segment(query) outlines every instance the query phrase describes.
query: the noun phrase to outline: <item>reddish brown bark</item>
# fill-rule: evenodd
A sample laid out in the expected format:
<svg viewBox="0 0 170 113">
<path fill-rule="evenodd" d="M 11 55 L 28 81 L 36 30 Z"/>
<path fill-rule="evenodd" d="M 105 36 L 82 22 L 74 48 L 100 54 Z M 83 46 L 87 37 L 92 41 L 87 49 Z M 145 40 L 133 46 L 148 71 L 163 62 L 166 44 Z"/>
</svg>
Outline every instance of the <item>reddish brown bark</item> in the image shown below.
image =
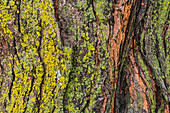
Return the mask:
<svg viewBox="0 0 170 113">
<path fill-rule="evenodd" d="M 113 11 L 112 15 L 113 19 L 110 23 L 109 30 L 109 35 L 108 48 L 110 57 L 109 61 L 110 67 L 109 66 L 110 72 L 110 78 L 111 84 L 114 89 L 114 93 L 112 107 L 112 112 L 148 112 L 152 112 L 150 106 L 154 103 L 153 99 L 157 105 L 155 112 L 159 110 L 161 105 L 167 106 L 164 108 L 164 112 L 168 112 L 168 104 L 166 104 L 162 97 L 166 91 L 161 91 L 158 78 L 156 81 L 155 77 L 157 73 L 154 70 L 154 66 L 149 63 L 147 58 L 140 49 L 141 48 L 140 39 L 140 35 L 147 26 L 142 23 L 143 16 L 147 10 L 147 6 L 148 4 L 146 0 L 138 1 L 133 0 L 131 1 L 120 0 L 113 3 Z M 145 71 L 142 66 L 141 62 L 139 62 L 138 55 L 142 60 L 147 68 Z M 125 79 L 129 79 L 129 83 L 125 86 L 121 85 L 126 82 L 121 82 Z M 165 22 L 163 36 L 163 41 L 167 26 Z M 152 100 L 149 96 L 154 95 Z M 152 94 L 148 92 L 148 88 L 152 88 L 149 89 Z M 149 75 L 145 75 L 148 70 Z M 146 78 L 146 76 L 149 76 L 150 79 Z M 164 48 L 166 52 L 166 48 L 164 47 Z M 151 82 L 152 83 L 148 83 L 148 81 Z M 128 94 L 129 91 L 129 96 Z"/>
<path fill-rule="evenodd" d="M 112 86 L 114 89 L 114 94 L 112 107 L 112 111 L 115 112 L 116 112 L 115 104 L 116 94 L 117 80 L 119 71 L 118 66 L 120 63 L 120 59 L 119 59 L 121 44 L 124 43 L 125 37 L 125 33 L 128 23 L 128 19 L 131 13 L 131 8 L 133 0 L 130 4 L 129 2 L 129 4 L 122 0 L 121 0 L 116 4 L 117 3 L 113 3 L 114 14 L 113 12 L 112 15 L 114 18 L 114 27 L 110 26 L 110 30 L 109 43 L 108 48 L 110 52 L 110 62 L 109 60 L 110 66 L 110 78 L 112 85 Z M 123 15 L 123 19 L 121 19 L 121 14 Z M 114 70 L 114 73 L 112 73 L 112 70 Z M 125 4 L 123 7 L 122 4 Z M 112 30 L 113 28 L 113 32 Z M 114 78 L 113 76 L 114 74 Z"/>
</svg>

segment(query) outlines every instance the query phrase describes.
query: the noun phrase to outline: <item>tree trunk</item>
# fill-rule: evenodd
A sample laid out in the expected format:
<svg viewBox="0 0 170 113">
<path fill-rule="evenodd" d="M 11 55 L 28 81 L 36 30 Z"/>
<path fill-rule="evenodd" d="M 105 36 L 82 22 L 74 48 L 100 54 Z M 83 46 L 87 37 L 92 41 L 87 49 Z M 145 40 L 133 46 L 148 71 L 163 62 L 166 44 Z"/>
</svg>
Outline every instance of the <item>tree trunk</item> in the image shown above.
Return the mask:
<svg viewBox="0 0 170 113">
<path fill-rule="evenodd" d="M 169 25 L 168 22 L 169 19 L 167 9 L 165 11 L 165 15 L 161 15 L 157 10 L 164 10 L 162 4 L 153 1 L 141 0 L 134 0 L 128 1 L 120 0 L 113 3 L 113 9 L 112 14 L 113 18 L 110 22 L 110 30 L 109 43 L 108 48 L 110 52 L 110 70 L 110 77 L 114 91 L 114 95 L 112 103 L 112 112 L 122 113 L 126 112 L 130 113 L 137 112 L 156 112 L 160 111 L 162 112 L 169 113 L 169 104 L 168 89 L 169 85 L 167 76 L 168 76 L 167 66 L 168 66 L 165 62 L 168 58 L 166 54 L 168 53 L 168 49 L 166 46 L 169 41 L 167 30 Z M 164 21 L 159 22 L 161 18 L 160 16 L 164 16 Z M 164 29 L 160 28 L 164 26 Z"/>
<path fill-rule="evenodd" d="M 170 30 L 169 21 L 169 2 L 166 0 L 87 0 L 43 0 L 38 1 L 34 0 L 28 2 L 19 0 L 13 1 L 1 1 L 0 8 L 0 35 L 0 112 L 47 112 L 53 113 L 60 112 L 68 113 L 81 112 L 86 113 L 90 112 L 103 113 L 135 113 L 133 112 L 146 113 L 169 113 L 170 97 L 168 75 L 170 75 L 170 59 L 169 55 L 170 51 L 170 41 L 169 34 Z"/>
</svg>

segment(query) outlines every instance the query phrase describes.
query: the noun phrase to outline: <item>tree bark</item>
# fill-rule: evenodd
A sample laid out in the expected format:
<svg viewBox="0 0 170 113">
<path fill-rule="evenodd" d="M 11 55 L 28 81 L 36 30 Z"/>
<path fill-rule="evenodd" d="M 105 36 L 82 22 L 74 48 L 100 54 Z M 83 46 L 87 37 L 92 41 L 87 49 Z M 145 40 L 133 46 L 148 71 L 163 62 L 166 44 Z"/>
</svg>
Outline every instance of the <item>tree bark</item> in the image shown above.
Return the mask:
<svg viewBox="0 0 170 113">
<path fill-rule="evenodd" d="M 147 30 L 152 29 L 159 29 L 155 27 L 148 28 L 152 26 L 149 22 L 153 21 L 152 15 L 154 14 L 152 9 L 161 4 L 154 6 L 151 1 L 143 0 L 133 0 L 129 1 L 119 0 L 117 2 L 113 1 L 113 9 L 112 14 L 113 20 L 110 20 L 110 30 L 109 43 L 108 47 L 110 55 L 110 77 L 112 84 L 113 89 L 114 87 L 114 93 L 112 107 L 112 112 L 122 113 L 127 112 L 159 112 L 157 111 L 165 112 L 169 113 L 169 108 L 168 89 L 169 83 L 165 80 L 168 74 L 165 69 L 164 72 L 162 68 L 166 69 L 167 64 L 162 63 L 165 61 L 167 52 L 166 43 L 160 40 L 164 39 L 164 35 L 160 35 L 161 39 L 159 39 L 156 33 L 147 34 Z M 161 62 L 157 65 L 151 64 L 156 61 L 157 60 Z M 166 27 L 163 28 L 162 34 L 166 33 Z M 164 48 L 164 52 L 160 53 L 160 48 Z M 148 40 L 150 41 L 154 41 L 157 43 L 147 43 Z M 158 49 L 153 53 L 151 53 L 152 49 Z M 164 47 L 160 47 L 155 48 L 153 47 L 160 45 Z M 157 37 L 158 38 L 149 39 L 152 36 Z M 168 26 L 166 21 L 163 26 Z M 150 58 L 157 56 L 155 60 Z M 159 67 L 156 70 L 155 67 L 157 66 Z M 162 73 L 157 71 L 162 70 Z M 161 78 L 161 73 L 164 74 Z M 166 17 L 166 20 L 170 19 Z M 158 21 L 159 19 L 156 20 L 156 23 Z"/>
<path fill-rule="evenodd" d="M 170 51 L 170 41 L 169 34 L 170 30 L 169 21 L 169 2 L 165 0 L 106 0 L 107 2 L 100 0 L 53 0 L 53 7 L 50 0 L 39 3 L 33 0 L 30 4 L 25 4 L 25 1 L 17 0 L 16 2 L 8 0 L 7 5 L 0 5 L 0 9 L 4 9 L 0 15 L 0 100 L 0 110 L 3 112 L 13 112 L 22 109 L 22 112 L 59 112 L 61 111 L 65 113 L 78 112 L 125 113 L 132 113 L 136 112 L 143 113 L 169 113 L 170 95 L 168 91 L 169 87 L 168 75 L 170 75 L 169 69 L 170 59 L 169 55 Z M 9 16 L 8 21 L 6 16 Z M 50 11 L 54 8 L 53 12 Z M 15 10 L 15 5 L 17 6 Z"/>
</svg>

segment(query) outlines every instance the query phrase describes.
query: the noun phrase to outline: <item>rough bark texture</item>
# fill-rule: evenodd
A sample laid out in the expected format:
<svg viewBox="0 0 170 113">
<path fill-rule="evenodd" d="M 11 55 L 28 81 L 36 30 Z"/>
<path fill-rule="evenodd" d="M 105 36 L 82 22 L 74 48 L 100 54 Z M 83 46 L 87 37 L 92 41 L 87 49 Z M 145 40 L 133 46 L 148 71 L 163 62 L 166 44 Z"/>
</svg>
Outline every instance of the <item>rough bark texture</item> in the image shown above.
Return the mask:
<svg viewBox="0 0 170 113">
<path fill-rule="evenodd" d="M 22 112 L 53 112 L 51 113 L 60 112 L 69 113 L 73 112 L 120 113 L 144 113 L 169 113 L 170 96 L 169 87 L 170 51 L 170 40 L 169 9 L 168 8 L 170 3 L 165 0 L 106 0 L 107 4 L 101 0 L 45 0 L 40 4 L 33 0 L 28 6 L 25 1 L 17 0 L 15 3 L 17 10 L 13 9 L 11 1 L 8 0 L 6 7 L 0 4 L 0 8 L 6 11 L 0 17 L 0 38 L 0 100 L 0 110 L 3 112 L 15 112 L 19 109 L 22 109 Z M 4 14 L 8 16 L 11 14 L 11 20 L 3 19 Z M 33 15 L 33 10 L 29 11 L 30 7 L 35 11 Z M 8 4 L 12 6 L 7 8 Z"/>
<path fill-rule="evenodd" d="M 112 87 L 114 87 L 114 94 L 112 108 L 112 112 L 116 112 L 121 113 L 126 112 L 130 113 L 131 112 L 159 112 L 157 111 L 165 112 L 169 112 L 169 108 L 168 89 L 169 83 L 165 80 L 164 76 L 167 77 L 168 73 L 164 73 L 163 68 L 166 69 L 167 64 L 164 64 L 166 52 L 169 51 L 165 47 L 166 43 L 161 43 L 164 35 L 160 35 L 159 39 L 156 33 L 152 33 L 152 31 L 150 36 L 148 30 L 154 28 L 148 28 L 153 25 L 149 24 L 152 20 L 153 9 L 159 6 L 154 6 L 151 1 L 143 0 L 139 1 L 135 0 L 128 1 L 120 0 L 113 3 L 113 14 L 112 12 L 113 19 L 110 23 L 110 32 L 109 43 L 108 48 L 110 52 L 110 63 L 113 65 L 110 65 L 110 78 L 112 83 Z M 155 65 L 150 62 L 157 62 L 153 60 L 159 60 L 159 68 L 155 69 Z M 160 53 L 160 46 L 160 42 L 165 51 Z M 163 34 L 166 32 L 165 27 L 161 34 Z M 161 26 L 168 26 L 166 20 L 164 25 Z M 152 49 L 158 49 L 151 53 Z M 158 29 L 155 25 L 154 30 Z M 151 35 L 155 37 L 151 39 Z M 152 41 L 156 41 L 156 43 L 152 43 Z M 156 56 L 156 59 L 152 58 Z M 158 70 L 162 70 L 159 73 Z M 166 17 L 167 21 L 169 18 Z M 163 73 L 163 77 L 161 76 Z"/>
</svg>

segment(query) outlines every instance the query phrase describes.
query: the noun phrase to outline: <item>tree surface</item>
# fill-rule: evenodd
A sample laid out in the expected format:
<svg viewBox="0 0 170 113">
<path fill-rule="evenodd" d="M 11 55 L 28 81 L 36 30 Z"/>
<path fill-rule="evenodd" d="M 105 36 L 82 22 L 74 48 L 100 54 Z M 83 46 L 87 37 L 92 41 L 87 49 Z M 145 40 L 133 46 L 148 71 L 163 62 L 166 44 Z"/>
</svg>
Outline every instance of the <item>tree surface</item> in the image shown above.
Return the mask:
<svg viewBox="0 0 170 113">
<path fill-rule="evenodd" d="M 0 111 L 9 113 L 13 112 L 20 113 L 44 113 L 48 112 L 53 113 L 87 113 L 91 112 L 102 113 L 132 113 L 136 112 L 143 113 L 169 113 L 170 95 L 169 85 L 170 65 L 170 43 L 169 8 L 170 2 L 167 0 L 80 0 L 1 0 L 0 3 Z"/>
</svg>

